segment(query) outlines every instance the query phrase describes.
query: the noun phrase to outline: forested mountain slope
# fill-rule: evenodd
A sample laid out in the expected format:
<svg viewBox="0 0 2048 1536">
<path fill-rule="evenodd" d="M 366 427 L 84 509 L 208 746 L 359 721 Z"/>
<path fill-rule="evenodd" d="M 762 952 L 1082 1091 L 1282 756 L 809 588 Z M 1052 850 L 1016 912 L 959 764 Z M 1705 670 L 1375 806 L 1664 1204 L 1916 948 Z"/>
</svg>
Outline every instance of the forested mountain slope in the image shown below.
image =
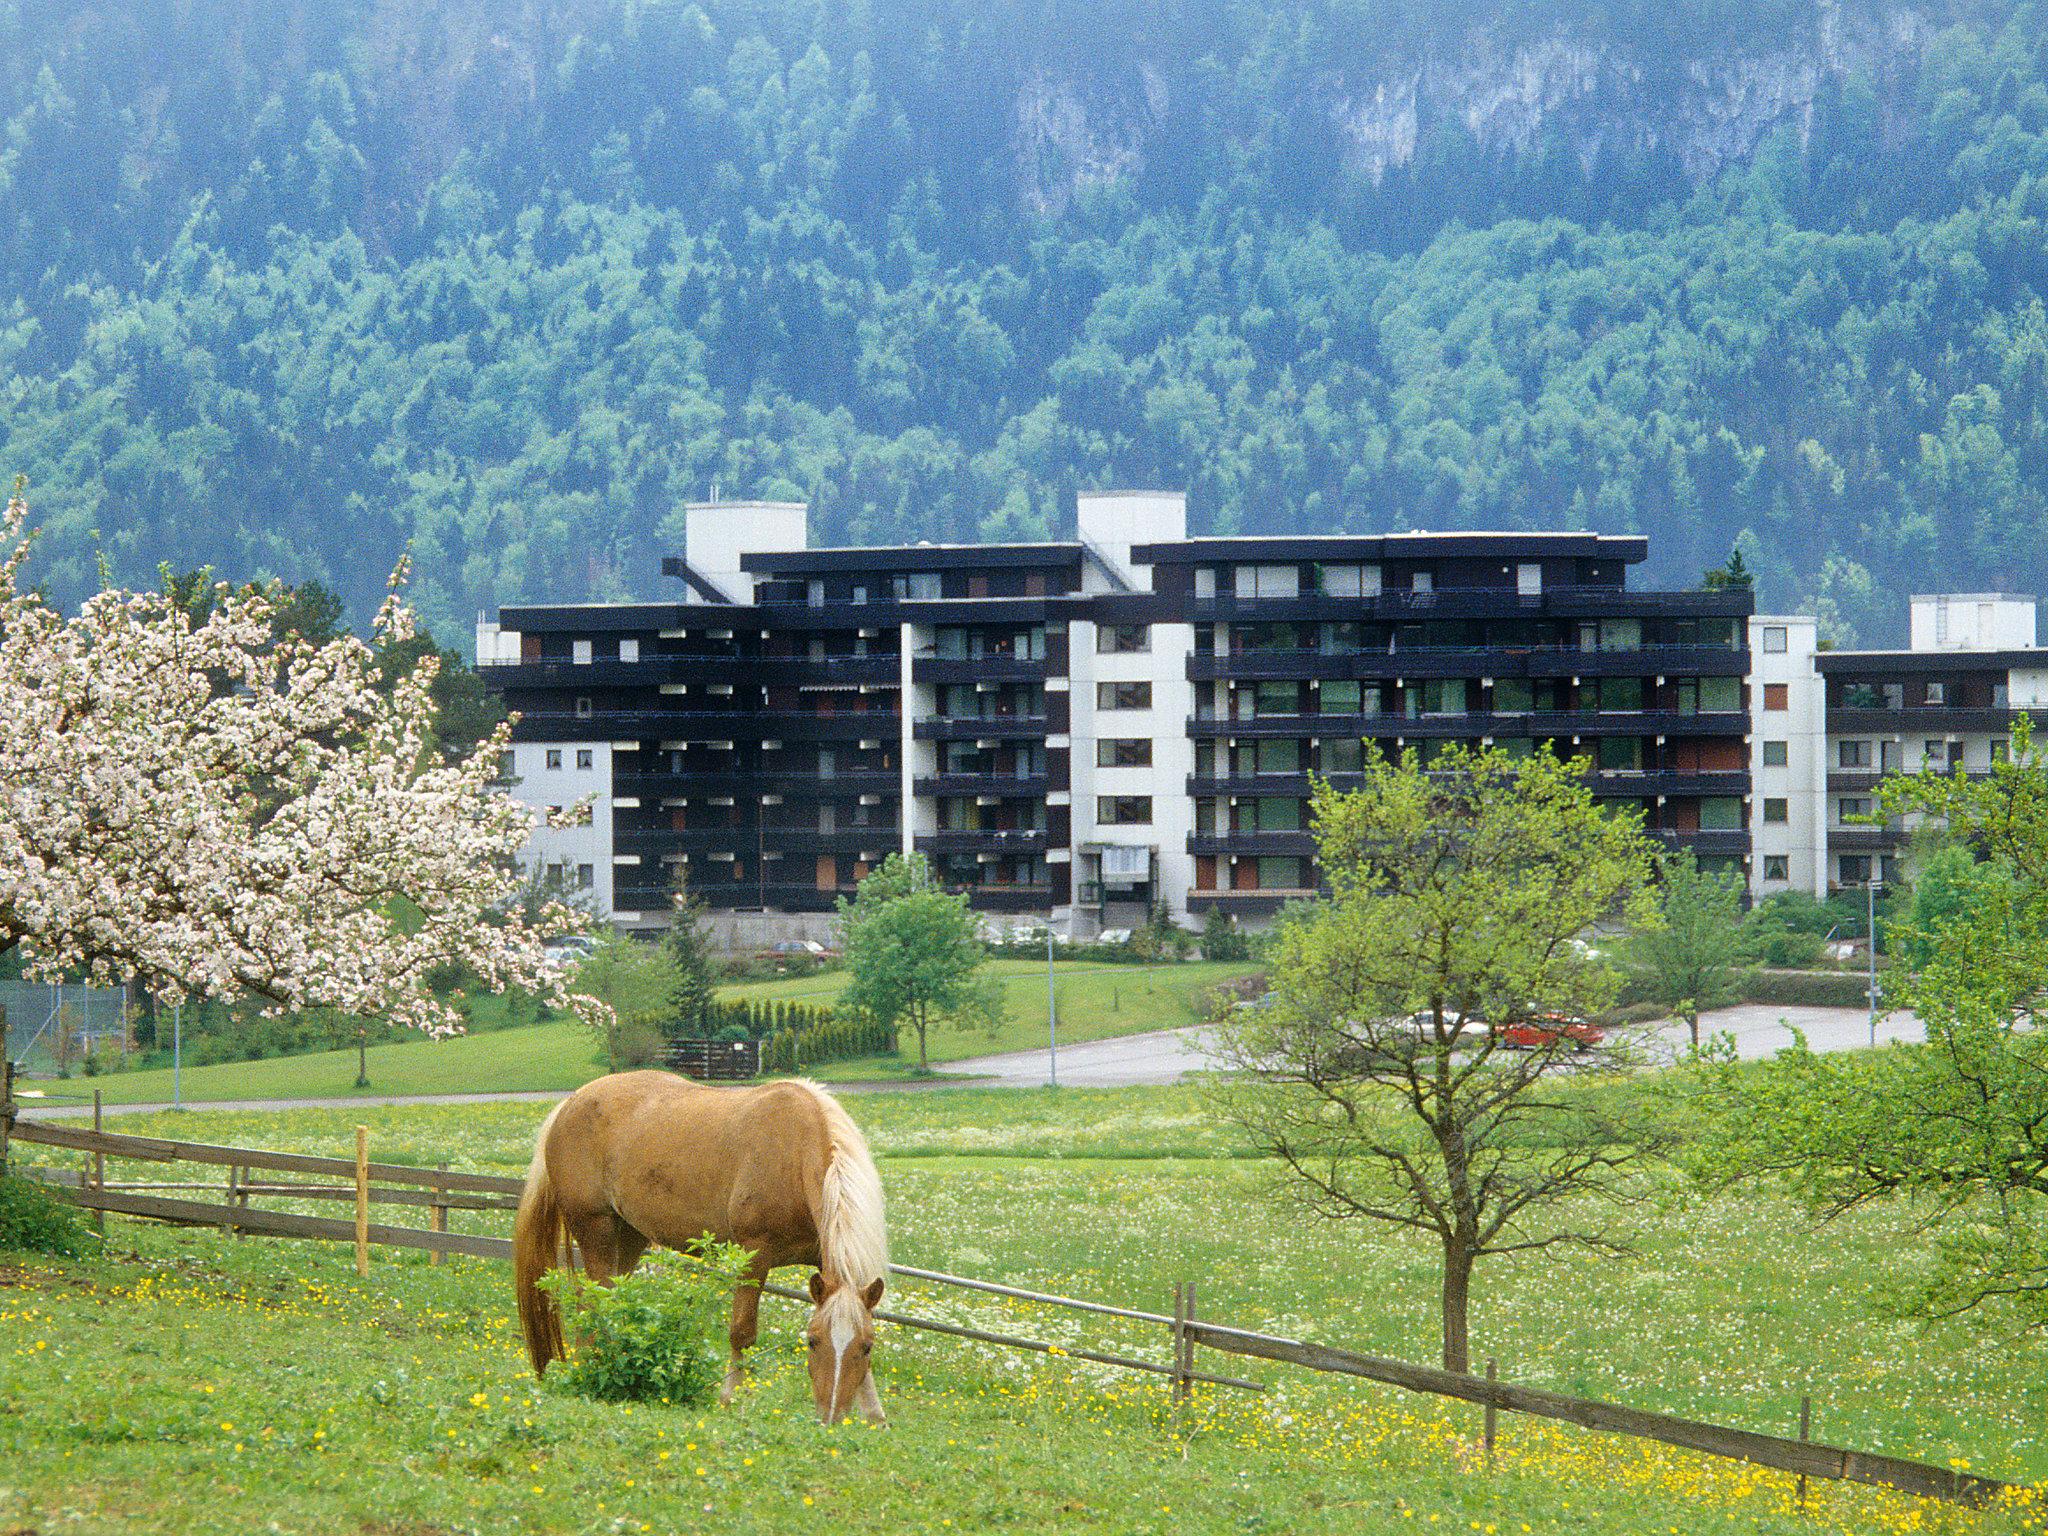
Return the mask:
<svg viewBox="0 0 2048 1536">
<path fill-rule="evenodd" d="M 75 595 L 104 551 L 123 581 L 149 580 L 159 560 L 330 581 L 363 610 L 410 538 L 423 602 L 445 633 L 499 600 L 660 594 L 655 556 L 678 541 L 677 503 L 710 491 L 809 498 L 817 540 L 1056 535 L 1078 486 L 1186 486 L 1197 527 L 1226 531 L 1585 526 L 1652 533 L 1656 577 L 1689 581 L 1740 538 L 1771 606 L 1820 601 L 1842 638 L 1893 639 L 1908 588 L 2048 587 L 2048 5 L 2003 3 L 1266 0 L 19 0 L 0 7 L 1 466 L 32 480 L 54 586 Z"/>
</svg>

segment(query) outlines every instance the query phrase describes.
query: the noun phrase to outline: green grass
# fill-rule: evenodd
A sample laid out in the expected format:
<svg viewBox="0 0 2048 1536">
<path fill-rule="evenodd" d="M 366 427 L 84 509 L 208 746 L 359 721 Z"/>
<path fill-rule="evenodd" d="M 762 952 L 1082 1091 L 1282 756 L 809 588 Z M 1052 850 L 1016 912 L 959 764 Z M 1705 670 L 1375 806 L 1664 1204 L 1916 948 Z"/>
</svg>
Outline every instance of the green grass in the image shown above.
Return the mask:
<svg viewBox="0 0 2048 1536">
<path fill-rule="evenodd" d="M 1728 1463 L 1504 1416 L 1501 1456 L 1488 1470 L 1473 1449 L 1477 1411 L 1253 1362 L 1233 1367 L 1274 1387 L 1264 1399 L 1217 1392 L 1176 1429 L 1154 1380 L 887 1328 L 876 1356 L 892 1429 L 820 1428 L 807 1419 L 792 1307 L 767 1304 L 760 1384 L 735 1412 L 598 1406 L 536 1389 L 515 1352 L 501 1267 L 378 1253 L 369 1285 L 357 1285 L 343 1247 L 151 1229 L 115 1221 L 112 1258 L 80 1262 L 0 1258 L 0 1527 L 105 1531 L 543 1530 L 930 1531 L 1250 1532 L 1473 1531 L 1595 1532 L 2022 1531 L 2021 1517 L 1922 1507 L 1876 1492 L 1817 1484 L 1810 1517 L 1792 1510 L 1789 1480 Z M 1771 1195 L 1699 1201 L 1658 1179 L 1618 1219 L 1632 1255 L 1529 1254 L 1482 1267 L 1474 1339 L 1511 1380 L 1779 1432 L 1793 1428 L 1800 1393 L 1813 1393 L 1820 1438 L 2027 1478 L 2048 1475 L 2048 1379 L 2041 1345 L 1956 1322 L 1926 1328 L 1887 1321 L 1874 1307 L 1877 1283 L 1925 1250 L 1902 1213 L 1866 1211 L 1819 1231 Z M 1198 1088 L 876 1095 L 852 1102 L 881 1157 L 898 1260 L 1165 1311 L 1176 1279 L 1198 1280 L 1205 1316 L 1425 1360 L 1434 1349 L 1430 1252 L 1380 1231 L 1311 1221 L 1275 1197 L 1274 1177 L 1209 1116 Z M 335 1150 L 358 1118 L 372 1125 L 372 1152 L 501 1170 L 524 1164 L 541 1106 L 501 1105 L 153 1117 L 139 1128 L 231 1142 Z M 903 1282 L 893 1300 L 912 1313 L 1161 1358 L 1157 1329 Z M 481 1230 L 497 1218 L 458 1215 L 461 1230 Z"/>
<path fill-rule="evenodd" d="M 433 1041 L 420 1039 L 373 1046 L 367 1051 L 370 1088 L 356 1090 L 357 1057 L 353 1049 L 184 1069 L 181 1095 L 188 1102 L 572 1089 L 602 1073 L 605 1065 L 594 1035 L 569 1021 L 555 1021 Z M 1074 962 L 1057 966 L 1062 1041 L 1074 1043 L 1200 1022 L 1200 999 L 1207 989 L 1253 968 L 1244 965 L 1201 962 L 1145 969 Z M 935 1063 L 1036 1046 L 1046 1038 L 1044 965 L 1005 959 L 988 962 L 1003 988 L 1006 1012 L 994 1032 L 935 1030 L 929 1049 Z M 171 1072 L 154 1069 L 34 1085 L 53 1095 L 89 1096 L 96 1087 L 111 1104 L 169 1102 L 172 1098 Z M 827 972 L 814 977 L 741 984 L 724 990 L 730 996 L 830 1003 L 847 982 L 843 972 Z M 905 1040 L 906 1056 L 835 1065 L 826 1071 L 836 1079 L 901 1077 L 915 1058 L 914 1042 Z"/>
</svg>

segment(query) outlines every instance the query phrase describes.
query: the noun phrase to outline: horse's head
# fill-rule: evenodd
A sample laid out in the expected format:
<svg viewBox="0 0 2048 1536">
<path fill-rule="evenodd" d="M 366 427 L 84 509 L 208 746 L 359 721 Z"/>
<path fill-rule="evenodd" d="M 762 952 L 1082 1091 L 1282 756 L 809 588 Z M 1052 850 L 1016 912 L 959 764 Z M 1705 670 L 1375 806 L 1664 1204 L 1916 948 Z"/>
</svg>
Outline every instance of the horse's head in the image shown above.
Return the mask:
<svg viewBox="0 0 2048 1536">
<path fill-rule="evenodd" d="M 812 1273 L 809 1289 L 814 1308 L 806 1330 L 809 1371 L 820 1421 L 830 1425 L 848 1413 L 863 1382 L 868 1378 L 875 1331 L 873 1313 L 881 1298 L 885 1284 L 879 1277 L 863 1290 L 828 1282 L 821 1273 Z"/>
</svg>

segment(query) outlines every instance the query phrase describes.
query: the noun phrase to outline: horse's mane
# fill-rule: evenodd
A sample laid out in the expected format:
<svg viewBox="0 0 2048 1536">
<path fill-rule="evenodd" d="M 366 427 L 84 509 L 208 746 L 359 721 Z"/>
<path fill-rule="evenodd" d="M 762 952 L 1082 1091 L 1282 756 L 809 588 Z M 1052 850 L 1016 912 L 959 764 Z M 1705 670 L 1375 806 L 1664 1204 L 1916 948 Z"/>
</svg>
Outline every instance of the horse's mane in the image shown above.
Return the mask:
<svg viewBox="0 0 2048 1536">
<path fill-rule="evenodd" d="M 861 1288 L 885 1276 L 889 1265 L 882 1185 L 863 1135 L 835 1098 L 823 1088 L 808 1080 L 795 1079 L 791 1082 L 808 1092 L 819 1106 L 832 1151 L 823 1179 L 818 1224 L 823 1265 L 837 1282 Z"/>
</svg>

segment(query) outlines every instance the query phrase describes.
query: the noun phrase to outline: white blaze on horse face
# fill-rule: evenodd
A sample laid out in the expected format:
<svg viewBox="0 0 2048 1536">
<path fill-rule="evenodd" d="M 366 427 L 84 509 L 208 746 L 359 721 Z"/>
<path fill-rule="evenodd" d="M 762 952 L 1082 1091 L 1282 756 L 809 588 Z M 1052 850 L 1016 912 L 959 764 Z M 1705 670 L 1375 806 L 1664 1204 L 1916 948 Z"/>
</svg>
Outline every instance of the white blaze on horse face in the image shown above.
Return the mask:
<svg viewBox="0 0 2048 1536">
<path fill-rule="evenodd" d="M 829 1404 L 835 1414 L 840 1407 L 840 1388 L 846 1352 L 857 1336 L 857 1330 L 851 1318 L 846 1315 L 847 1309 L 843 1304 L 835 1307 L 830 1327 L 830 1344 L 834 1354 L 833 1384 Z"/>
</svg>

